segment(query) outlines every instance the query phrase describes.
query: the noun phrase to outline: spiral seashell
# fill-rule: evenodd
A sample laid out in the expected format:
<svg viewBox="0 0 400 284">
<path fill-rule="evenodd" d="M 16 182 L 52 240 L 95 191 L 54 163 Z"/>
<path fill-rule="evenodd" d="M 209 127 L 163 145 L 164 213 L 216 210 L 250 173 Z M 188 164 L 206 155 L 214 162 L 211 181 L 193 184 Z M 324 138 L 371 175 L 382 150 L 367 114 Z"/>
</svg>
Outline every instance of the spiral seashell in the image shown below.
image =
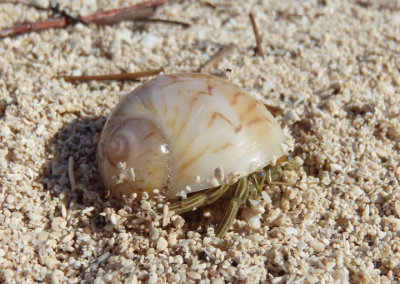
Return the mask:
<svg viewBox="0 0 400 284">
<path fill-rule="evenodd" d="M 158 189 L 169 199 L 175 198 L 186 192 L 195 192 L 215 187 L 223 183 L 233 183 L 239 178 L 250 174 L 270 164 L 275 159 L 285 154 L 282 145 L 286 139 L 281 128 L 266 108 L 242 89 L 222 79 L 210 75 L 196 74 L 176 74 L 160 76 L 140 86 L 122 100 L 111 113 L 103 129 L 98 147 L 98 163 L 100 173 L 106 187 L 112 195 L 119 199 L 124 195 L 146 192 L 151 196 L 154 189 Z"/>
</svg>

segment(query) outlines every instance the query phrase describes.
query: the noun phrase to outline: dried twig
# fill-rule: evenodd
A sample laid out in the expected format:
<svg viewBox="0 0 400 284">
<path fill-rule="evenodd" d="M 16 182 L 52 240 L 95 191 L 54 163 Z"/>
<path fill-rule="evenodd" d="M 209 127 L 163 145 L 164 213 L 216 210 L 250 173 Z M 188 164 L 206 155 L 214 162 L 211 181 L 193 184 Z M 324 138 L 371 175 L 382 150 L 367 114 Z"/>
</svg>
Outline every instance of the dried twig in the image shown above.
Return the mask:
<svg viewBox="0 0 400 284">
<path fill-rule="evenodd" d="M 91 80 L 98 81 L 112 80 L 117 81 L 124 81 L 133 80 L 133 81 L 137 80 L 142 77 L 153 76 L 151 75 L 156 75 L 164 70 L 163 68 L 159 68 L 159 69 L 150 70 L 146 71 L 131 73 L 112 74 L 104 75 L 93 75 L 71 76 L 58 76 L 55 78 L 62 78 L 66 81 L 71 82 L 75 81 L 82 82 L 93 81 Z"/>
<path fill-rule="evenodd" d="M 223 7 L 223 8 L 227 7 L 231 7 L 235 5 L 235 4 L 232 3 L 228 1 L 223 1 L 216 3 L 212 3 L 209 1 L 205 1 L 207 2 L 202 3 L 209 7 L 215 9 L 219 7 Z"/>
<path fill-rule="evenodd" d="M 149 17 L 153 12 L 155 7 L 175 0 L 149 0 L 144 2 L 133 5 L 123 8 L 105 11 L 97 12 L 93 14 L 76 18 L 69 16 L 65 13 L 54 8 L 52 10 L 62 15 L 57 18 L 51 18 L 47 20 L 38 22 L 29 22 L 17 25 L 9 28 L 0 29 L 0 38 L 26 33 L 33 31 L 39 31 L 54 28 L 64 28 L 72 24 L 79 22 L 85 23 L 108 24 L 128 19 L 133 20 L 143 19 Z"/>
<path fill-rule="evenodd" d="M 236 47 L 234 44 L 230 44 L 228 45 L 223 47 L 206 62 L 201 66 L 198 68 L 196 72 L 207 73 L 208 73 L 211 68 L 215 67 L 216 64 L 225 56 L 233 52 Z"/>
<path fill-rule="evenodd" d="M 81 18 L 83 22 L 88 23 L 106 24 L 124 20 L 129 19 L 138 19 L 145 18 L 149 16 L 149 11 L 153 8 L 160 5 L 164 4 L 168 2 L 172 2 L 174 0 L 149 0 L 144 2 L 133 5 L 126 7 L 112 10 L 96 12 L 96 13 L 82 17 Z"/>
<path fill-rule="evenodd" d="M 154 18 L 146 18 L 144 19 L 140 19 L 135 21 L 138 22 L 153 22 L 158 23 L 156 22 L 167 24 L 180 25 L 186 28 L 191 26 L 191 24 L 186 22 L 173 20 L 162 19 Z"/>
<path fill-rule="evenodd" d="M 261 39 L 259 34 L 257 25 L 255 21 L 255 19 L 252 13 L 250 11 L 249 15 L 251 22 L 253 30 L 255 36 L 256 44 L 256 51 L 259 56 L 263 56 L 263 50 L 261 44 Z"/>
<path fill-rule="evenodd" d="M 0 38 L 26 33 L 33 31 L 39 31 L 52 28 L 62 28 L 67 26 L 70 24 L 70 20 L 65 17 L 61 17 L 63 18 L 51 19 L 47 20 L 43 22 L 38 22 L 26 23 L 14 26 L 10 28 L 5 28 L 0 30 Z"/>
</svg>

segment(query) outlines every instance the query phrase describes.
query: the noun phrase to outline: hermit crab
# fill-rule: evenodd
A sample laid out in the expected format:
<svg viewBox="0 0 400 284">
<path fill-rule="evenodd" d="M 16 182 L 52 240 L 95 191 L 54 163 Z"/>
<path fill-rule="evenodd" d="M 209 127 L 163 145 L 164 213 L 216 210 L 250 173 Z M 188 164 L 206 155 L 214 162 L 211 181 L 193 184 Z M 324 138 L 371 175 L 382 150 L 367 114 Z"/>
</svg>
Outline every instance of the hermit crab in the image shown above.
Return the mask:
<svg viewBox="0 0 400 284">
<path fill-rule="evenodd" d="M 223 236 L 232 224 L 240 207 L 250 199 L 257 198 L 264 186 L 278 180 L 281 176 L 282 169 L 287 160 L 284 144 L 285 136 L 281 128 L 266 108 L 253 97 L 237 86 L 218 77 L 201 74 L 176 74 L 160 76 L 140 86 L 122 100 L 111 113 L 104 126 L 98 147 L 98 163 L 100 174 L 107 189 L 115 198 L 122 199 L 124 195 L 139 194 L 145 192 L 151 197 L 155 189 L 170 202 L 169 208 L 178 215 L 212 203 L 226 193 L 231 198 L 215 231 L 217 236 Z"/>
</svg>

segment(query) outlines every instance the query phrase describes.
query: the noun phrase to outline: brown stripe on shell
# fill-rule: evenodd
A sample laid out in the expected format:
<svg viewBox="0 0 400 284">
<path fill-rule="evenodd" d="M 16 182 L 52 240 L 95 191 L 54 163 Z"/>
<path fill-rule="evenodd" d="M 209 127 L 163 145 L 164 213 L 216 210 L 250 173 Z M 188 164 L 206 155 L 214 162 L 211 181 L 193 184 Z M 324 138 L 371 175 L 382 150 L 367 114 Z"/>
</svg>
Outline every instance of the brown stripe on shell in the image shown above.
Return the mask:
<svg viewBox="0 0 400 284">
<path fill-rule="evenodd" d="M 208 84 L 207 87 L 207 92 L 200 91 L 196 93 L 200 94 L 198 95 L 204 95 L 202 94 L 212 96 L 212 91 L 213 87 L 212 86 Z"/>
<path fill-rule="evenodd" d="M 188 122 L 193 109 L 197 102 L 199 98 L 200 97 L 196 96 L 192 99 L 190 100 L 189 107 L 187 113 L 187 117 L 180 123 L 179 128 L 176 133 L 176 137 L 180 137 L 181 136 L 183 131 L 185 130 L 187 126 L 187 122 Z"/>
<path fill-rule="evenodd" d="M 221 146 L 214 149 L 213 152 L 214 153 L 218 153 L 220 151 L 224 150 L 229 147 L 233 147 L 235 145 L 231 144 L 233 143 L 227 142 Z"/>
<path fill-rule="evenodd" d="M 141 157 L 146 155 L 150 153 L 155 153 L 155 151 L 151 150 L 147 150 L 140 153 L 140 154 L 135 156 L 135 160 L 136 159 L 142 158 Z"/>
<path fill-rule="evenodd" d="M 236 93 L 232 95 L 232 99 L 229 103 L 232 105 L 235 105 L 237 102 L 238 98 L 243 96 L 246 97 L 247 97 L 247 95 L 241 92 L 236 92 Z"/>
<path fill-rule="evenodd" d="M 191 80 L 186 80 L 177 78 L 180 76 L 171 75 L 167 76 L 171 79 L 171 81 L 165 84 L 159 86 L 161 92 L 164 88 L 165 88 L 169 86 L 173 85 L 177 83 L 184 83 L 191 82 Z"/>
<path fill-rule="evenodd" d="M 263 118 L 257 117 L 255 117 L 255 118 L 247 122 L 246 125 L 249 126 L 253 124 L 255 124 L 259 122 L 263 122 Z"/>
<path fill-rule="evenodd" d="M 236 133 L 240 132 L 243 127 L 243 125 L 241 124 L 235 128 L 235 133 Z"/>
<path fill-rule="evenodd" d="M 176 137 L 180 137 L 185 129 L 186 129 L 187 119 L 186 121 L 179 124 L 179 128 L 176 132 Z"/>
<path fill-rule="evenodd" d="M 257 101 L 253 100 L 251 100 L 246 109 L 247 114 L 248 113 L 252 111 L 258 104 Z"/>
<path fill-rule="evenodd" d="M 194 96 L 196 97 L 192 97 L 194 98 L 190 101 L 188 111 L 188 115 L 191 115 L 193 109 L 197 102 L 199 98 L 198 96 Z"/>
<path fill-rule="evenodd" d="M 207 145 L 203 150 L 196 155 L 192 157 L 185 162 L 179 167 L 179 171 L 183 171 L 188 167 L 202 156 L 203 156 L 205 152 L 209 149 L 211 145 Z"/>
<path fill-rule="evenodd" d="M 227 118 L 222 114 L 219 112 L 213 112 L 212 117 L 211 115 L 211 119 L 207 125 L 207 128 L 209 128 L 214 122 L 218 117 L 224 120 L 229 124 L 232 126 L 233 126 L 233 123 Z"/>
<path fill-rule="evenodd" d="M 155 116 L 159 115 L 158 112 L 157 108 L 154 105 L 152 100 L 147 100 L 146 103 L 146 108 Z"/>
<path fill-rule="evenodd" d="M 154 135 L 154 133 L 150 133 L 143 138 L 145 140 L 146 140 L 150 138 L 150 137 Z"/>
<path fill-rule="evenodd" d="M 183 148 L 181 148 L 180 155 L 176 157 L 179 159 L 182 159 L 182 156 L 185 156 L 187 151 L 192 147 L 192 145 L 193 141 L 197 138 L 194 136 L 192 136 L 188 142 L 187 142 Z"/>
<path fill-rule="evenodd" d="M 162 104 L 163 109 L 162 110 L 162 114 L 166 114 L 168 112 L 167 101 L 167 97 L 168 96 L 165 95 L 161 96 L 161 97 L 163 101 Z"/>
<path fill-rule="evenodd" d="M 262 110 L 263 106 L 258 103 L 255 99 L 251 100 L 247 99 L 241 100 L 237 100 L 236 103 L 236 108 L 239 120 L 241 121 L 244 127 L 253 125 L 259 123 L 269 124 L 271 121 L 267 116 L 263 115 L 263 111 Z"/>
</svg>

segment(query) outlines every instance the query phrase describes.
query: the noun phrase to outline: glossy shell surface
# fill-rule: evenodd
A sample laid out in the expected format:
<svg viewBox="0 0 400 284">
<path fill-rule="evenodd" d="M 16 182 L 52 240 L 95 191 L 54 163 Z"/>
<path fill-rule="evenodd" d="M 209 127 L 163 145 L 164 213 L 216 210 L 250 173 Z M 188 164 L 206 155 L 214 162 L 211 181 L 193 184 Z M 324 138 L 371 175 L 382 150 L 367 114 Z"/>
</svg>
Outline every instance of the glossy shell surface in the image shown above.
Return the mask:
<svg viewBox="0 0 400 284">
<path fill-rule="evenodd" d="M 286 139 L 281 128 L 266 108 L 242 89 L 232 83 L 211 75 L 193 74 L 176 74 L 160 76 L 140 86 L 122 100 L 111 113 L 103 129 L 98 147 L 98 161 L 100 174 L 107 189 L 117 198 L 121 199 L 123 195 L 128 195 L 145 191 L 152 195 L 153 190 L 157 189 L 167 197 L 173 199 L 186 191 L 195 192 L 214 187 L 219 184 L 232 182 L 233 178 L 245 176 L 270 164 L 273 160 L 285 154 L 282 145 Z"/>
</svg>

